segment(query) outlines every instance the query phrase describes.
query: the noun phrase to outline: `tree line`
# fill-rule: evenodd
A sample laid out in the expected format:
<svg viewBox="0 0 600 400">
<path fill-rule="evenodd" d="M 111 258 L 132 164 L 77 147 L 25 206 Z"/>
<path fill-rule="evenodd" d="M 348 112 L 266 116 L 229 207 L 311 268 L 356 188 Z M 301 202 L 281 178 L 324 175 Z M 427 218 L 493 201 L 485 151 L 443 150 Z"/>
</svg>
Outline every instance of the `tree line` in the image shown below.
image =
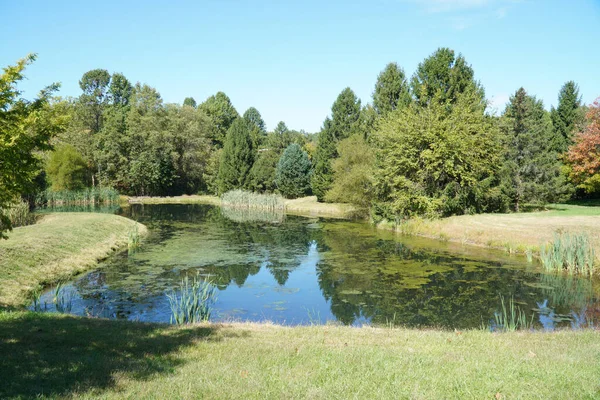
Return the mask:
<svg viewBox="0 0 600 400">
<path fill-rule="evenodd" d="M 0 143 L 3 193 L 0 206 L 5 206 L 17 195 L 26 195 L 46 188 L 75 190 L 91 186 L 111 187 L 126 195 L 173 195 L 203 193 L 220 194 L 235 188 L 294 197 L 314 194 L 320 201 L 353 203 L 376 218 L 398 219 L 417 215 L 440 216 L 469 213 L 519 211 L 528 205 L 564 201 L 576 196 L 592 196 L 600 192 L 599 105 L 583 106 L 578 86 L 570 80 L 560 89 L 557 107 L 547 111 L 540 99 L 518 87 L 500 115 L 490 112 L 484 89 L 464 57 L 447 48 L 440 48 L 420 63 L 411 77 L 396 63 L 389 63 L 377 77 L 371 101 L 364 105 L 350 88 L 342 89 L 318 133 L 291 130 L 282 122 L 268 132 L 259 111 L 253 106 L 240 115 L 225 92 L 219 92 L 198 104 L 192 96 L 184 99 L 182 104 L 165 104 L 157 90 L 147 84 L 133 83 L 121 73 L 97 69 L 86 72 L 79 81 L 80 96 L 66 99 L 52 95 L 58 86 L 51 86 L 32 102 L 22 100 L 16 86 L 32 57 L 4 69 L 0 89 L 0 121 L 3 135 Z M 25 132 L 31 137 L 16 151 L 7 143 Z M 27 168 L 14 167 L 22 160 Z"/>
</svg>

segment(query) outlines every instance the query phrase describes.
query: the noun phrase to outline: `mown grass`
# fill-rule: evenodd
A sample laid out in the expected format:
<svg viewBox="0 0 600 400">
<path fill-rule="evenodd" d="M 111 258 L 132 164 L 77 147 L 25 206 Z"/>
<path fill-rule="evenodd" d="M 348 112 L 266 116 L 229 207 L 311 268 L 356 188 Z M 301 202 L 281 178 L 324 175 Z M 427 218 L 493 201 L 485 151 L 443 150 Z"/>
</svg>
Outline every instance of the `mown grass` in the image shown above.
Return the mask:
<svg viewBox="0 0 600 400">
<path fill-rule="evenodd" d="M 57 213 L 45 215 L 37 224 L 18 228 L 9 233 L 7 240 L 0 240 L 0 307 L 16 307 L 28 304 L 30 293 L 39 287 L 63 280 L 96 265 L 97 261 L 107 256 L 114 250 L 128 245 L 128 234 L 135 222 L 123 217 L 107 214 L 83 213 Z M 138 229 L 141 234 L 145 234 L 147 230 L 144 226 L 138 224 Z"/>
<path fill-rule="evenodd" d="M 334 326 L 286 327 L 264 324 L 205 324 L 180 327 L 34 313 L 0 313 L 0 377 L 0 398 L 66 398 L 144 399 L 187 398 L 229 399 L 304 398 L 594 398 L 600 396 L 600 332 L 591 330 L 544 333 L 520 332 L 495 334 L 482 331 L 448 332 L 363 327 L 359 328 Z"/>
</svg>

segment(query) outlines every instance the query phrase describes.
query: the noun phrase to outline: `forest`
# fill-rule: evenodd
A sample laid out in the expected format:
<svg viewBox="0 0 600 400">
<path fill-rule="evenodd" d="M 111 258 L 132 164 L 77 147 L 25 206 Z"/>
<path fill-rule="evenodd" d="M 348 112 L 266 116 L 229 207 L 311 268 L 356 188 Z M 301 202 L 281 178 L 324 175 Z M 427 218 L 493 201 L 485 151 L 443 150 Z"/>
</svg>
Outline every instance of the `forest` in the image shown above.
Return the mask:
<svg viewBox="0 0 600 400">
<path fill-rule="evenodd" d="M 258 109 L 251 107 L 240 114 L 226 94 L 220 91 L 198 104 L 192 95 L 179 104 L 166 104 L 157 90 L 146 83 L 135 83 L 123 74 L 100 69 L 88 71 L 79 79 L 80 96 L 63 98 L 56 96 L 57 85 L 48 86 L 35 101 L 22 100 L 16 86 L 26 66 L 36 59 L 32 55 L 5 69 L 0 88 L 0 109 L 4 110 L 0 140 L 13 145 L 0 147 L 0 172 L 7 177 L 0 200 L 0 208 L 5 208 L 19 196 L 33 204 L 42 204 L 50 192 L 91 188 L 115 188 L 120 194 L 138 196 L 171 196 L 202 193 L 220 195 L 235 188 L 261 193 L 277 193 L 287 198 L 315 195 L 320 202 L 352 203 L 375 221 L 385 219 L 395 221 L 416 216 L 435 217 L 465 214 L 515 211 L 576 198 L 597 196 L 600 192 L 600 103 L 583 105 L 578 85 L 571 80 L 559 88 L 557 106 L 547 110 L 541 100 L 524 88 L 516 88 L 502 112 L 493 111 L 475 72 L 463 55 L 447 48 L 439 48 L 420 63 L 411 76 L 397 63 L 388 63 L 376 78 L 372 98 L 365 105 L 348 86 L 339 93 L 318 133 L 290 130 L 282 120 L 269 132 Z M 4 226 L 11 224 L 3 217 Z"/>
</svg>

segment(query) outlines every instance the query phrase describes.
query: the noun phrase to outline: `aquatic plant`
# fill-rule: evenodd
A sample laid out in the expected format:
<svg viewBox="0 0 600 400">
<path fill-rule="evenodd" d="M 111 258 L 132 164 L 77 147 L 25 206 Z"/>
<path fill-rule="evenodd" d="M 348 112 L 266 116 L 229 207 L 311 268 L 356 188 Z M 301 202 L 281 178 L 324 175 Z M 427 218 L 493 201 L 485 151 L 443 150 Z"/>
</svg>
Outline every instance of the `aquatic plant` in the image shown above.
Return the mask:
<svg viewBox="0 0 600 400">
<path fill-rule="evenodd" d="M 250 222 L 265 222 L 273 224 L 277 224 L 282 223 L 285 219 L 285 211 L 278 209 L 274 210 L 254 209 L 249 209 L 226 207 L 222 207 L 221 210 L 222 215 L 232 221 L 241 223 Z"/>
<path fill-rule="evenodd" d="M 555 233 L 553 241 L 541 247 L 540 252 L 540 258 L 547 271 L 555 272 L 558 271 L 566 271 L 570 274 L 579 274 L 591 276 L 594 273 L 597 266 L 596 258 L 594 249 L 588 235 L 583 233 L 571 233 L 559 232 Z"/>
<path fill-rule="evenodd" d="M 280 195 L 272 194 L 262 194 L 239 190 L 233 190 L 223 194 L 221 197 L 221 206 L 228 207 L 250 209 L 283 210 L 285 210 L 285 201 Z"/>
<path fill-rule="evenodd" d="M 53 303 L 57 312 L 64 313 L 70 313 L 72 306 L 72 295 L 70 292 L 66 292 L 64 287 L 64 283 L 58 282 L 56 285 L 54 290 Z"/>
<path fill-rule="evenodd" d="M 37 205 L 57 206 L 72 205 L 98 205 L 117 204 L 119 201 L 119 194 L 115 189 L 100 187 L 94 187 L 81 190 L 71 190 L 53 191 L 49 189 L 43 192 L 37 197 L 36 202 Z"/>
<path fill-rule="evenodd" d="M 42 291 L 40 287 L 36 287 L 30 294 L 30 298 L 33 304 L 33 311 L 39 312 L 42 311 L 41 304 L 41 299 Z"/>
<path fill-rule="evenodd" d="M 191 279 L 187 276 L 183 278 L 177 291 L 174 290 L 166 294 L 171 311 L 171 323 L 179 325 L 196 323 L 210 320 L 212 305 L 216 300 L 216 287 L 210 282 L 197 275 Z"/>
<path fill-rule="evenodd" d="M 502 295 L 500 296 L 501 304 L 500 311 L 496 311 L 494 314 L 494 325 L 489 329 L 491 330 L 508 332 L 512 332 L 518 330 L 529 330 L 533 325 L 533 313 L 530 321 L 528 321 L 526 314 L 516 303 L 512 295 L 508 302 L 508 308 Z"/>
<path fill-rule="evenodd" d="M 129 230 L 128 235 L 128 250 L 130 253 L 134 251 L 139 247 L 141 243 L 141 240 L 138 223 L 134 223 L 133 227 Z"/>
</svg>

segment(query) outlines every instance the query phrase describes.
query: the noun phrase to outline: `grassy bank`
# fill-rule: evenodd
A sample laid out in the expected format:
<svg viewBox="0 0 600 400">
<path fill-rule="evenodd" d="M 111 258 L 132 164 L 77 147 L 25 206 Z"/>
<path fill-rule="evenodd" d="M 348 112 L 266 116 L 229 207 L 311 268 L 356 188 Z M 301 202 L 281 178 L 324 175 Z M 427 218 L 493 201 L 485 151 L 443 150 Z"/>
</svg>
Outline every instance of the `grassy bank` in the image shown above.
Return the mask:
<svg viewBox="0 0 600 400">
<path fill-rule="evenodd" d="M 0 307 L 18 307 L 28 303 L 28 296 L 32 290 L 68 277 L 94 266 L 98 260 L 104 258 L 114 250 L 128 245 L 129 234 L 136 223 L 126 218 L 109 214 L 81 213 L 58 213 L 45 215 L 37 224 L 18 228 L 9 233 L 9 240 L 0 240 Z M 146 233 L 146 227 L 138 224 L 138 232 L 142 235 Z"/>
<path fill-rule="evenodd" d="M 355 209 L 352 205 L 339 203 L 321 203 L 317 202 L 316 195 L 297 199 L 285 199 L 285 212 L 291 214 L 305 216 L 320 216 L 332 218 L 345 218 L 352 217 Z M 130 204 L 202 204 L 221 205 L 221 200 L 218 196 L 200 195 L 195 195 L 191 196 L 159 197 L 130 197 L 128 200 Z"/>
<path fill-rule="evenodd" d="M 559 231 L 581 233 L 587 234 L 596 249 L 600 249 L 600 207 L 561 204 L 549 207 L 547 211 L 542 211 L 527 213 L 466 215 L 433 220 L 416 219 L 405 222 L 396 227 L 391 224 L 383 222 L 379 228 L 392 229 L 405 234 L 415 235 L 472 245 L 501 249 L 511 253 L 525 253 L 529 249 L 538 253 L 541 245 L 553 240 L 555 232 Z"/>
<path fill-rule="evenodd" d="M 481 331 L 452 332 L 322 326 L 290 328 L 265 324 L 201 325 L 179 328 L 170 326 L 19 312 L 15 313 L 0 313 L 0 375 L 3 379 L 0 391 L 1 398 L 42 396 L 46 397 L 107 398 L 360 398 L 592 398 L 600 396 L 600 333 L 591 330 L 576 332 L 493 334 Z"/>
</svg>

